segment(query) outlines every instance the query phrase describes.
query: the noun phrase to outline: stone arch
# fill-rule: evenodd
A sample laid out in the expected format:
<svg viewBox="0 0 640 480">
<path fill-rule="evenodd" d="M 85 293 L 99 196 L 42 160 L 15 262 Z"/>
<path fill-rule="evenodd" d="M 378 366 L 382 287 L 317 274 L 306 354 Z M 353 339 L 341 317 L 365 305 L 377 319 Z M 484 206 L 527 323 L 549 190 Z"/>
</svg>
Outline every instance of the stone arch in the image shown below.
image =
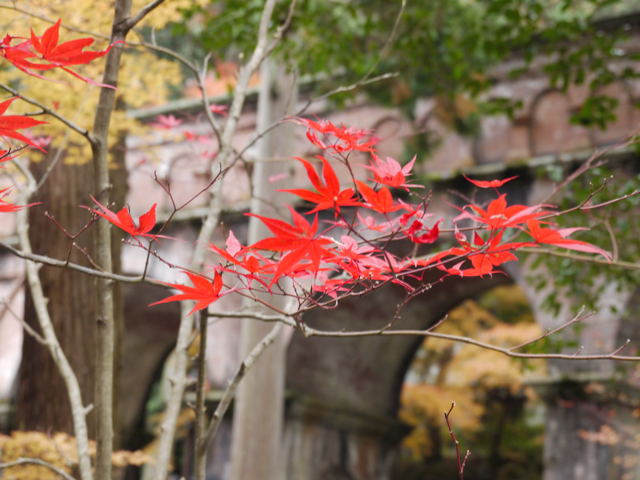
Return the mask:
<svg viewBox="0 0 640 480">
<path fill-rule="evenodd" d="M 402 383 L 411 362 L 422 341 L 423 337 L 381 336 L 350 338 L 305 338 L 297 334 L 292 338 L 287 355 L 287 387 L 291 396 L 288 412 L 285 443 L 287 458 L 287 478 L 315 479 L 318 472 L 341 468 L 357 479 L 385 479 L 387 475 L 396 445 L 409 430 L 396 419 Z M 401 319 L 394 323 L 395 329 L 424 329 L 434 324 L 459 303 L 496 286 L 511 282 L 509 277 L 497 275 L 490 278 L 467 278 L 451 277 L 435 284 L 429 291 L 406 306 Z M 310 312 L 303 320 L 313 327 L 328 330 L 359 330 L 383 328 L 388 322 L 405 293 L 399 286 L 387 286 L 369 297 L 346 299 L 337 309 Z"/>
<path fill-rule="evenodd" d="M 529 150 L 533 156 L 549 154 L 555 154 L 589 148 L 591 144 L 589 133 L 586 128 L 570 124 L 570 117 L 572 109 L 570 99 L 558 89 L 548 89 L 541 92 L 533 101 L 531 107 L 531 122 L 529 132 Z"/>
</svg>

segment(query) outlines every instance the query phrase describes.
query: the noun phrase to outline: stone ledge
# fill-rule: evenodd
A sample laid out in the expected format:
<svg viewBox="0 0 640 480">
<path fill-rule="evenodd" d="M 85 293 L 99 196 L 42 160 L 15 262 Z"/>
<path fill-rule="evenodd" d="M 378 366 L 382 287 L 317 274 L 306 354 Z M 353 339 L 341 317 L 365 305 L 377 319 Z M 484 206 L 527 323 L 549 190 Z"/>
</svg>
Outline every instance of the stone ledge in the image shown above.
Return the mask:
<svg viewBox="0 0 640 480">
<path fill-rule="evenodd" d="M 572 376 L 544 378 L 532 380 L 525 383 L 530 387 L 547 402 L 559 399 L 581 401 L 587 400 L 593 403 L 614 403 L 631 408 L 636 408 L 640 397 L 640 386 L 631 384 L 623 378 L 591 374 L 581 374 Z"/>
</svg>

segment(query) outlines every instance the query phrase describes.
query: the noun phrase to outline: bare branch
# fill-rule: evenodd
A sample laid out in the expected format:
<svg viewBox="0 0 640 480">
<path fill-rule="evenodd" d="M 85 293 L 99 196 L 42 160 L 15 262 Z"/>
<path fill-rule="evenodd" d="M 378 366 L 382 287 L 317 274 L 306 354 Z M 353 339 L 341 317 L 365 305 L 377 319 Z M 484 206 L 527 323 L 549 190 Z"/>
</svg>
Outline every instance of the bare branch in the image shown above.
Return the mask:
<svg viewBox="0 0 640 480">
<path fill-rule="evenodd" d="M 282 324 L 278 322 L 272 329 L 251 351 L 241 364 L 225 390 L 208 426 L 206 436 L 206 445 L 209 445 L 214 437 L 229 406 L 236 393 L 238 386 L 248 371 L 255 363 L 265 350 L 274 342 L 281 332 L 283 328 Z"/>
<path fill-rule="evenodd" d="M 93 140 L 89 131 L 79 126 L 70 120 L 61 115 L 55 111 L 45 106 L 36 100 L 21 94 L 21 93 L 5 84 L 0 84 L 0 88 L 8 92 L 24 101 L 41 109 L 41 111 L 37 114 L 46 114 L 56 119 L 72 130 L 78 133 L 84 137 L 90 142 Z"/>
<path fill-rule="evenodd" d="M 91 268 L 63 260 L 55 259 L 50 257 L 32 253 L 33 252 L 18 249 L 4 242 L 0 242 L 0 248 L 4 248 L 17 257 L 32 261 L 33 262 L 60 268 L 66 268 L 96 277 L 120 282 L 131 283 L 137 283 L 144 282 L 156 285 L 164 285 L 164 283 L 150 279 L 146 279 L 142 276 L 129 276 L 107 272 Z"/>
<path fill-rule="evenodd" d="M 577 169 L 569 175 L 548 195 L 539 203 L 546 203 L 567 185 L 591 169 L 598 167 L 605 163 L 607 160 L 602 158 L 612 151 L 626 147 L 636 143 L 637 143 L 637 132 L 629 137 L 625 142 L 613 145 L 603 149 L 595 150 L 585 162 Z"/>
<path fill-rule="evenodd" d="M 112 480 L 112 459 L 114 436 L 113 386 L 115 355 L 115 286 L 111 279 L 99 278 L 97 287 L 99 291 L 96 323 L 97 327 L 96 336 L 95 388 L 96 410 L 96 465 L 95 470 L 97 480 Z M 116 92 L 114 88 L 104 88 L 100 90 L 99 98 L 93 121 L 92 158 L 95 171 L 95 182 L 94 186 L 98 199 L 107 206 L 111 187 L 109 167 L 109 133 L 112 117 L 116 102 Z M 130 28 L 127 23 L 131 10 L 131 0 L 115 0 L 110 43 L 112 47 L 107 54 L 101 83 L 105 85 L 117 86 L 120 73 L 123 50 L 122 45 Z M 107 272 L 113 271 L 111 225 L 107 222 L 98 222 L 95 246 L 97 264 Z"/>
<path fill-rule="evenodd" d="M 164 2 L 164 0 L 154 0 L 149 3 L 140 9 L 140 11 L 135 15 L 129 18 L 126 22 L 126 27 L 128 31 L 133 28 L 147 15 Z"/>
<path fill-rule="evenodd" d="M 44 467 L 50 470 L 59 476 L 67 480 L 75 480 L 73 477 L 63 470 L 56 466 L 50 463 L 40 459 L 36 458 L 27 458 L 23 457 L 15 460 L 3 463 L 0 463 L 0 470 L 18 466 L 23 465 L 36 465 Z"/>
<path fill-rule="evenodd" d="M 232 318 L 247 319 L 245 318 L 253 319 L 265 322 L 280 322 L 286 324 L 286 325 L 295 327 L 296 323 L 292 319 L 295 315 L 269 315 L 258 312 L 250 311 L 242 311 L 240 312 L 210 312 L 207 317 L 218 318 Z"/>
<path fill-rule="evenodd" d="M 322 331 L 306 326 L 303 333 L 308 337 L 318 336 L 323 337 L 354 337 L 377 336 L 419 336 L 442 339 L 458 343 L 462 343 L 471 345 L 503 354 L 513 358 L 530 359 L 552 359 L 575 360 L 611 360 L 635 362 L 640 361 L 640 356 L 631 356 L 619 355 L 620 348 L 608 354 L 593 354 L 585 355 L 554 353 L 543 354 L 533 353 L 522 353 L 514 351 L 516 347 L 502 347 L 468 337 L 457 335 L 446 334 L 425 330 L 386 330 L 382 329 L 363 331 Z"/>
<path fill-rule="evenodd" d="M 584 314 L 586 308 L 583 306 L 575 316 L 570 320 L 553 329 L 547 331 L 542 334 L 541 335 L 530 340 L 528 340 L 511 348 L 511 350 L 516 350 L 520 349 L 537 342 L 558 332 L 565 329 L 571 325 L 575 323 L 586 319 L 594 315 L 592 314 L 594 313 Z"/>
<path fill-rule="evenodd" d="M 3 298 L 0 302 L 3 306 L 3 310 L 0 315 L 0 319 L 6 311 L 18 322 L 19 322 L 26 333 L 33 337 L 37 342 L 44 346 L 48 346 L 48 342 L 26 322 L 24 318 L 16 313 L 10 306 L 9 302 Z M 17 288 L 13 290 L 15 291 L 24 287 L 24 282 L 20 281 L 16 286 Z"/>
</svg>

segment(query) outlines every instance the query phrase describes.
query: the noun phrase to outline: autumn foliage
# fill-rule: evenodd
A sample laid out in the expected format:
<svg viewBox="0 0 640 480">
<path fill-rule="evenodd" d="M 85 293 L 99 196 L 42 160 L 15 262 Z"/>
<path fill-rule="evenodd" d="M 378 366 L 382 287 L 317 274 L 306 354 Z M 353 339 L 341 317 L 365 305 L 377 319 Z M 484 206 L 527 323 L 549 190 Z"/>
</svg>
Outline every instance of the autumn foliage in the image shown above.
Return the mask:
<svg viewBox="0 0 640 480">
<path fill-rule="evenodd" d="M 488 180 L 468 179 L 475 187 L 494 190 L 496 197 L 485 203 L 469 203 L 458 208 L 459 212 L 454 219 L 441 218 L 429 210 L 429 194 L 417 180 L 410 180 L 417 158 L 403 165 L 395 159 L 378 155 L 374 132 L 317 119 L 294 117 L 288 120 L 306 129 L 306 138 L 321 153 L 314 158 L 294 157 L 306 173 L 310 187 L 282 190 L 291 195 L 288 219 L 276 218 L 250 213 L 245 214 L 263 223 L 270 235 L 248 245 L 242 245 L 231 231 L 224 246 L 211 244 L 209 248 L 219 261 L 201 271 L 193 271 L 181 265 L 170 265 L 185 274 L 190 283 L 163 283 L 176 292 L 149 306 L 174 302 L 194 302 L 189 314 L 206 309 L 220 298 L 233 292 L 255 300 L 280 313 L 265 297 L 283 296 L 295 301 L 294 316 L 314 308 L 333 308 L 344 297 L 367 294 L 389 283 L 403 287 L 409 300 L 424 291 L 426 285 L 452 277 L 487 277 L 501 274 L 504 263 L 517 260 L 521 249 L 543 245 L 598 255 L 611 260 L 607 252 L 589 243 L 571 238 L 581 228 L 559 228 L 553 221 L 560 214 L 550 204 L 524 205 L 512 203 L 499 189 L 517 177 Z M 87 50 L 93 43 L 93 38 L 61 39 L 59 20 L 40 35 L 35 32 L 5 35 L 0 44 L 0 55 L 7 64 L 32 77 L 47 80 L 47 71 L 60 70 L 82 81 L 104 88 L 112 88 L 80 74 L 72 68 L 106 56 L 114 45 L 102 50 Z M 160 234 L 165 227 L 157 225 L 156 204 L 148 205 L 145 213 L 135 220 L 126 206 L 104 204 L 92 197 L 90 206 L 85 206 L 94 216 L 95 221 L 108 222 L 128 235 L 128 242 L 146 250 L 148 258 L 158 255 L 153 243 L 173 240 Z M 23 149 L 34 148 L 44 151 L 44 147 L 26 134 L 25 130 L 44 123 L 30 115 L 6 114 L 14 102 L 25 98 L 14 96 L 0 102 L 0 136 L 7 147 L 0 151 L 0 162 L 12 161 Z M 11 190 L 3 188 L 0 192 L 0 212 L 14 212 L 32 205 L 18 205 L 5 199 Z M 181 123 L 172 116 L 160 116 L 154 126 L 169 131 Z M 364 166 L 352 160 L 355 153 L 367 159 Z M 224 116 L 227 111 L 217 105 L 211 111 Z M 347 181 L 340 180 L 337 169 L 347 173 Z M 186 140 L 198 140 L 192 133 L 186 133 Z M 45 109 L 37 115 L 53 112 Z"/>
<path fill-rule="evenodd" d="M 522 248 L 543 244 L 600 255 L 609 259 L 607 252 L 585 242 L 568 238 L 576 229 L 558 229 L 550 220 L 557 214 L 547 205 L 528 205 L 509 204 L 506 196 L 497 190 L 515 177 L 490 181 L 467 179 L 477 187 L 495 189 L 497 197 L 486 205 L 467 204 L 460 209 L 460 213 L 445 230 L 444 219 L 429 214 L 427 197 L 418 193 L 424 187 L 407 182 L 415 162 L 415 157 L 405 167 L 393 158 L 380 159 L 376 151 L 376 138 L 369 131 L 335 124 L 326 120 L 314 120 L 295 117 L 291 121 L 306 127 L 306 136 L 323 154 L 317 156 L 321 169 L 307 159 L 295 157 L 305 170 L 312 188 L 283 190 L 313 206 L 302 213 L 290 206 L 290 221 L 255 215 L 273 235 L 248 246 L 240 246 L 231 232 L 225 251 L 212 244 L 211 250 L 222 257 L 214 275 L 203 272 L 186 272 L 193 286 L 174 284 L 167 285 L 183 292 L 162 301 L 196 301 L 193 311 L 203 309 L 231 290 L 252 293 L 259 290 L 275 295 L 275 287 L 284 277 L 292 281 L 301 305 L 319 292 L 330 300 L 314 300 L 314 304 L 321 306 L 347 295 L 364 293 L 388 282 L 402 285 L 410 295 L 419 290 L 426 271 L 438 269 L 443 279 L 451 275 L 467 277 L 500 274 L 500 265 L 517 259 L 516 252 Z M 37 72 L 59 68 L 87 82 L 96 83 L 68 69 L 72 66 L 87 63 L 106 54 L 111 47 L 100 51 L 84 51 L 93 41 L 88 38 L 60 42 L 60 20 L 38 37 L 32 30 L 29 38 L 6 35 L 0 47 L 5 59 L 26 74 L 45 79 Z M 156 227 L 155 203 L 136 223 L 125 206 L 116 213 L 92 198 L 97 208 L 90 210 L 134 238 L 146 237 L 153 241 L 157 238 L 151 232 Z M 0 135 L 43 149 L 18 131 L 44 122 L 23 115 L 3 115 L 16 97 L 0 102 Z M 400 256 L 391 252 L 390 244 L 402 239 L 417 245 L 435 244 L 443 233 L 451 234 L 456 246 L 425 256 Z M 354 178 L 350 156 L 354 151 L 370 155 L 370 163 L 364 167 L 372 176 L 368 183 Z M 341 165 L 352 175 L 351 185 L 341 185 L 333 165 Z M 221 271 L 236 282 L 224 290 Z M 323 211 L 332 211 L 333 221 L 320 220 L 318 214 Z M 3 200 L 0 206 L 4 212 L 20 208 Z M 395 192 L 409 192 L 413 203 L 398 198 Z M 161 128 L 171 128 L 172 124 L 160 119 Z"/>
</svg>

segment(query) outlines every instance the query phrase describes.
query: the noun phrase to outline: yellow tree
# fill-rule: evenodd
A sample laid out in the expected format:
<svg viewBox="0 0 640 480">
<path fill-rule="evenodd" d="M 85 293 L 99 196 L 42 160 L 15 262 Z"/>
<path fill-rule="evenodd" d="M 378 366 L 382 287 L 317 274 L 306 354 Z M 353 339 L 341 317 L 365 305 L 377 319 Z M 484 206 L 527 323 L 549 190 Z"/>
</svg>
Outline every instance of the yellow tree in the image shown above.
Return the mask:
<svg viewBox="0 0 640 480">
<path fill-rule="evenodd" d="M 33 209 L 30 214 L 31 240 L 34 251 L 56 258 L 68 258 L 81 264 L 89 264 L 84 252 L 95 257 L 95 227 L 75 237 L 91 219 L 90 214 L 78 206 L 88 204 L 90 194 L 100 193 L 90 143 L 78 132 L 90 130 L 99 100 L 101 87 L 82 82 L 61 70 L 46 72 L 47 81 L 27 75 L 14 67 L 0 71 L 0 85 L 8 96 L 19 94 L 26 102 L 14 102 L 14 111 L 31 112 L 50 109 L 74 123 L 76 130 L 54 119 L 30 133 L 45 142 L 50 141 L 46 156 L 34 150 L 27 155 L 35 178 L 46 178 L 34 200 L 46 204 L 47 216 L 43 215 L 43 209 Z M 78 376 L 86 404 L 93 403 L 96 338 L 96 319 L 99 289 L 97 279 L 64 269 L 42 267 L 40 274 L 54 325 L 59 334 L 61 344 Z M 144 127 L 126 114 L 126 109 L 143 107 L 165 101 L 169 95 L 169 86 L 181 84 L 180 70 L 175 63 L 159 58 L 147 49 L 129 48 L 123 56 L 114 112 L 109 134 L 111 175 L 110 199 L 123 205 L 127 186 L 126 170 L 124 163 L 124 133 L 141 133 Z M 17 414 L 19 428 L 72 432 L 72 424 L 66 391 L 48 351 L 29 335 L 24 339 Z M 4 31 L 27 36 L 31 29 L 38 35 L 59 19 L 63 20 L 61 32 L 65 39 L 91 36 L 95 38 L 94 48 L 104 48 L 108 45 L 113 15 L 113 2 L 38 0 L 0 6 L 4 10 L 1 23 Z M 188 2 L 178 1 L 164 7 L 162 12 L 152 12 L 138 28 L 161 28 L 179 16 L 178 10 Z M 104 65 L 104 58 L 73 68 L 83 76 L 100 81 Z M 33 303 L 28 295 L 25 308 L 25 320 L 33 326 L 37 325 Z M 112 256 L 117 270 L 120 242 L 115 231 Z M 122 324 L 122 315 L 116 314 L 116 333 Z M 140 8 L 147 2 L 133 1 L 133 9 Z M 116 289 L 116 313 L 119 309 L 118 293 Z M 90 431 L 95 426 L 89 421 Z"/>
</svg>

